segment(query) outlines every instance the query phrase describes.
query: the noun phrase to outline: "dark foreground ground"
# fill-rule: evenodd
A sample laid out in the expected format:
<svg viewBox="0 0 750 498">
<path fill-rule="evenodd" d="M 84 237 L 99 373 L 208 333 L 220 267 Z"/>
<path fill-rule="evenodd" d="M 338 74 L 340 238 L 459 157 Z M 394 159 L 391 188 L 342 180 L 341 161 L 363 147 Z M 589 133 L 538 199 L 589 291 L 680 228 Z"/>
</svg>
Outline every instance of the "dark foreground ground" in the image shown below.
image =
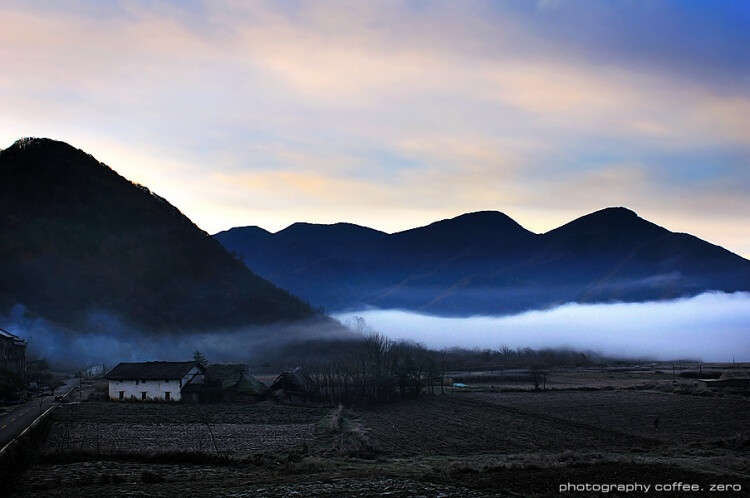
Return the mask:
<svg viewBox="0 0 750 498">
<path fill-rule="evenodd" d="M 750 487 L 750 401 L 745 397 L 691 392 L 654 385 L 635 390 L 618 384 L 616 389 L 508 392 L 485 390 L 439 394 L 356 412 L 326 407 L 276 405 L 268 402 L 246 405 L 125 404 L 95 401 L 57 408 L 52 426 L 37 456 L 15 487 L 15 496 L 225 496 L 230 497 L 335 496 L 601 496 L 607 490 L 606 496 L 747 496 Z M 628 492 L 602 488 L 586 493 L 585 486 L 630 485 Z"/>
</svg>

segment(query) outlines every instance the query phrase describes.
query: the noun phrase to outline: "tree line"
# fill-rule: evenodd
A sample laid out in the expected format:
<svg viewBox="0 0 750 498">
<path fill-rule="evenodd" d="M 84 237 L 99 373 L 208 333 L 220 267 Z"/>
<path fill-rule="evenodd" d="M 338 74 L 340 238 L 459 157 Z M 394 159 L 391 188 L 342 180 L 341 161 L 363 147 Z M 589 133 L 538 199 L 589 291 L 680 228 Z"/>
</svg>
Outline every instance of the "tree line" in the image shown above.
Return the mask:
<svg viewBox="0 0 750 498">
<path fill-rule="evenodd" d="M 302 341 L 285 345 L 272 353 L 272 362 L 265 355 L 262 364 L 270 370 L 289 369 L 299 366 L 318 386 L 317 397 L 332 403 L 341 403 L 348 406 L 372 405 L 429 394 L 444 393 L 449 381 L 448 375 L 454 376 L 456 372 L 525 369 L 535 388 L 545 381 L 546 369 L 557 367 L 576 367 L 606 364 L 611 364 L 614 360 L 593 353 L 551 348 L 541 349 L 501 347 L 497 349 L 469 349 L 457 347 L 437 350 L 412 342 L 391 340 L 382 334 L 374 332 L 353 340 L 334 339 Z"/>
</svg>

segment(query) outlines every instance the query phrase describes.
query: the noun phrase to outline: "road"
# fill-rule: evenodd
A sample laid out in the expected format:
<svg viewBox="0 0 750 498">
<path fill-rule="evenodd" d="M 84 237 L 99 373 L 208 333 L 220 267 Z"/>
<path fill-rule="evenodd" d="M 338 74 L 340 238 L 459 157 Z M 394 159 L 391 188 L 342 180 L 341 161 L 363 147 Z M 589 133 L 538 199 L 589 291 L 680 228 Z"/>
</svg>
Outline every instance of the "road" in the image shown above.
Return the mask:
<svg viewBox="0 0 750 498">
<path fill-rule="evenodd" d="M 41 413 L 47 410 L 57 403 L 53 396 L 44 396 L 42 397 L 32 398 L 23 404 L 13 407 L 8 411 L 0 414 L 0 449 L 4 448 L 10 442 L 17 437 L 39 417 Z M 55 392 L 59 395 L 65 394 L 78 384 L 78 379 L 67 379 L 65 386 L 57 388 Z"/>
</svg>

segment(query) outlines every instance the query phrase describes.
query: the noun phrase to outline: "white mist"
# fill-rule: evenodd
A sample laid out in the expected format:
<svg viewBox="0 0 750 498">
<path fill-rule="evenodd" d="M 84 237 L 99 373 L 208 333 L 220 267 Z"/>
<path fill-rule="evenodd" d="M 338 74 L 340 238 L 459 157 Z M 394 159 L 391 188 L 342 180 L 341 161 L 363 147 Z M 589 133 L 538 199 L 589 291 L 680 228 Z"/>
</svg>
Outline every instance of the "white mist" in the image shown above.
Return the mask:
<svg viewBox="0 0 750 498">
<path fill-rule="evenodd" d="M 711 292 L 691 298 L 664 302 L 597 304 L 568 304 L 545 311 L 533 311 L 511 316 L 481 316 L 466 318 L 444 318 L 397 310 L 371 310 L 337 314 L 336 318 L 346 323 L 358 316 L 363 317 L 371 328 L 395 340 L 412 340 L 433 348 L 456 347 L 497 349 L 501 346 L 541 348 L 548 347 L 566 347 L 577 350 L 592 350 L 608 355 L 667 360 L 674 359 L 695 359 L 710 362 L 750 361 L 750 293 L 744 292 L 729 294 Z"/>
</svg>

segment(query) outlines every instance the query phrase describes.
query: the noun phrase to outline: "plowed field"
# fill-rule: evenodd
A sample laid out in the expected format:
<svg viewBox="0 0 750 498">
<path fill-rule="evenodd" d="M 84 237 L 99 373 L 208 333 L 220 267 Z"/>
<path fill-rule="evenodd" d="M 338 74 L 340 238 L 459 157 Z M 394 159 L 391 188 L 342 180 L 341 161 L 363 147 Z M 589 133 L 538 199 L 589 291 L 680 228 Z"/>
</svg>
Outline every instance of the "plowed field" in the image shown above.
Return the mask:
<svg viewBox="0 0 750 498">
<path fill-rule="evenodd" d="M 592 391 L 504 393 L 466 393 L 466 398 L 533 418 L 538 417 L 551 417 L 555 419 L 619 432 L 630 436 L 657 439 L 669 444 L 679 444 L 734 437 L 738 434 L 750 434 L 750 400 L 735 398 L 714 398 L 636 391 Z"/>
<path fill-rule="evenodd" d="M 489 403 L 463 395 L 425 396 L 418 400 L 389 405 L 364 413 L 363 418 L 372 430 L 375 441 L 385 452 L 402 455 L 429 454 L 455 455 L 479 453 L 504 453 L 577 450 L 583 451 L 598 450 L 627 450 L 654 446 L 660 444 L 657 440 L 619 432 L 606 427 L 598 427 L 544 415 L 532 415 Z"/>
</svg>

